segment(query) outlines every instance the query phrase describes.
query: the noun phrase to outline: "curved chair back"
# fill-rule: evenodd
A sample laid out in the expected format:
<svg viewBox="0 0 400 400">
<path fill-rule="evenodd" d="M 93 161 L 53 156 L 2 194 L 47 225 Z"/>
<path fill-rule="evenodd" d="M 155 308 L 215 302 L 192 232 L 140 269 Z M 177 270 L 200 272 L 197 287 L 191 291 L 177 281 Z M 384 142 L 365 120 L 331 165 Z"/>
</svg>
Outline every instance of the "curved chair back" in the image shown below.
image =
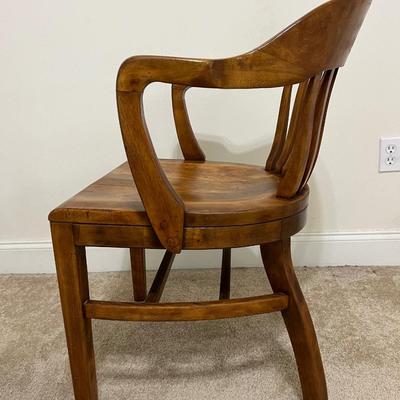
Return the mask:
<svg viewBox="0 0 400 400">
<path fill-rule="evenodd" d="M 268 41 L 254 50 L 240 56 L 215 61 L 214 69 L 222 71 L 220 78 L 221 87 L 243 88 L 248 87 L 265 87 L 284 86 L 290 84 L 302 82 L 321 72 L 338 68 L 344 65 L 368 10 L 372 0 L 331 0 L 313 10 L 295 22 Z"/>
<path fill-rule="evenodd" d="M 205 157 L 193 133 L 187 113 L 184 97 L 187 87 L 232 88 L 253 88 L 284 87 L 274 141 L 265 169 L 282 177 L 276 194 L 281 197 L 292 198 L 303 191 L 315 165 L 320 145 L 329 101 L 338 68 L 344 65 L 372 0 L 330 0 L 312 11 L 255 50 L 236 57 L 213 60 L 147 56 L 131 57 L 122 64 L 117 78 L 117 97 L 121 129 L 129 163 L 137 187 L 153 227 L 164 246 L 171 251 L 178 252 L 182 249 L 184 222 L 184 204 L 169 182 L 159 163 L 145 123 L 143 108 L 143 91 L 148 84 L 155 81 L 172 83 L 174 115 L 179 141 L 186 160 L 204 161 Z M 299 84 L 293 109 L 289 110 L 293 84 Z"/>
</svg>

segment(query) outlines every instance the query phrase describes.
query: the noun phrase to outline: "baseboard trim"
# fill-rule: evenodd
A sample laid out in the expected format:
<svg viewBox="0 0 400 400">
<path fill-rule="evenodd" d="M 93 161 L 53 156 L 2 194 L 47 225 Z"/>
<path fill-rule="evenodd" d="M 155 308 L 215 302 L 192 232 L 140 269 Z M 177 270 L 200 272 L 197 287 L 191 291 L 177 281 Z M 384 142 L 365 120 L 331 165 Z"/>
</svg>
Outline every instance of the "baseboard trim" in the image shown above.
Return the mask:
<svg viewBox="0 0 400 400">
<path fill-rule="evenodd" d="M 293 258 L 296 266 L 325 266 L 348 265 L 377 266 L 400 266 L 400 231 L 391 232 L 350 232 L 328 233 L 300 233 L 293 238 Z M 0 273 L 54 273 L 55 269 L 51 241 L 22 241 L 20 242 L 0 242 Z M 88 251 L 88 263 L 90 272 L 129 270 L 129 254 L 125 249 L 91 248 Z M 204 251 L 186 251 L 177 257 L 173 267 L 179 268 L 207 268 L 220 266 L 221 252 L 216 250 L 206 250 Z M 261 262 L 257 246 L 248 248 L 234 249 L 232 262 L 233 266 L 250 267 L 260 266 Z M 157 268 L 162 256 L 162 250 L 149 250 L 148 254 L 147 263 L 149 269 Z"/>
</svg>

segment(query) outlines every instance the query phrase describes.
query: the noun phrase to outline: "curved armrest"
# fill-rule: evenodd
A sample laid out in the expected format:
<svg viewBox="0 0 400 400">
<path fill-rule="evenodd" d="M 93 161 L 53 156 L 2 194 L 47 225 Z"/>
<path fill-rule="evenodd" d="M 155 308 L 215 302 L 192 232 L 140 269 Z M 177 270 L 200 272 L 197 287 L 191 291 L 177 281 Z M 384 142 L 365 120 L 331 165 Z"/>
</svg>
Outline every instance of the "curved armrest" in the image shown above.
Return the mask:
<svg viewBox="0 0 400 400">
<path fill-rule="evenodd" d="M 266 87 L 278 86 L 303 79 L 303 75 L 296 74 L 292 75 L 276 74 L 270 63 L 265 60 L 271 57 L 257 50 L 238 57 L 218 60 L 191 59 L 151 56 L 138 56 L 129 58 L 121 65 L 117 80 L 117 98 L 120 123 L 124 144 L 129 164 L 138 190 L 153 228 L 164 247 L 168 250 L 175 253 L 180 252 L 182 246 L 184 222 L 184 204 L 170 184 L 161 167 L 157 158 L 144 118 L 142 99 L 143 91 L 148 84 L 155 81 L 170 83 L 176 88 L 189 86 L 219 88 L 233 88 Z M 204 158 L 200 149 L 193 145 L 197 143 L 194 138 L 189 149 L 183 148 L 184 153 L 200 160 Z M 175 106 L 183 100 L 175 96 Z M 182 143 L 181 135 L 187 135 L 181 129 L 178 135 Z M 253 68 L 260 64 L 263 68 Z M 188 127 L 187 120 L 183 126 Z M 179 122 L 178 126 L 183 127 Z"/>
<path fill-rule="evenodd" d="M 212 70 L 213 61 L 204 59 L 194 59 L 156 56 L 134 56 L 124 61 L 119 70 L 117 80 L 117 91 L 122 91 L 126 92 L 135 91 L 140 91 L 150 83 L 155 81 L 188 86 L 207 87 L 214 87 Z"/>
<path fill-rule="evenodd" d="M 142 98 L 145 87 L 153 81 L 166 82 L 178 85 L 182 84 L 190 86 L 203 86 L 215 87 L 212 71 L 212 61 L 196 59 L 179 59 L 171 57 L 143 56 L 136 56 L 128 59 L 121 65 L 117 80 L 117 100 L 120 125 L 127 157 L 134 180 L 150 221 L 160 241 L 167 250 L 176 253 L 181 251 L 183 238 L 184 216 L 184 204 L 170 184 L 160 165 L 147 128 L 144 116 Z M 175 103 L 180 100 L 175 97 Z"/>
<path fill-rule="evenodd" d="M 318 71 L 313 68 L 306 70 L 301 66 L 297 66 L 291 62 L 281 58 L 279 55 L 271 54 L 265 50 L 273 45 L 268 43 L 263 46 L 247 53 L 233 57 L 222 59 L 196 59 L 156 56 L 136 56 L 129 58 L 123 62 L 119 70 L 117 80 L 117 91 L 129 92 L 142 90 L 151 82 L 161 82 L 191 87 L 221 88 L 225 89 L 256 88 L 267 88 L 285 86 L 301 82 L 311 77 Z"/>
<path fill-rule="evenodd" d="M 184 216 L 184 204 L 170 184 L 160 165 L 149 134 L 144 117 L 142 96 L 145 86 L 154 81 L 167 82 L 177 84 L 183 83 L 195 86 L 205 86 L 212 85 L 211 78 L 211 62 L 206 60 L 180 59 L 168 57 L 139 56 L 130 58 L 121 65 L 117 80 L 117 100 L 120 125 L 127 157 L 134 180 L 150 221 L 160 241 L 167 250 L 176 253 L 181 251 L 183 238 Z"/>
</svg>

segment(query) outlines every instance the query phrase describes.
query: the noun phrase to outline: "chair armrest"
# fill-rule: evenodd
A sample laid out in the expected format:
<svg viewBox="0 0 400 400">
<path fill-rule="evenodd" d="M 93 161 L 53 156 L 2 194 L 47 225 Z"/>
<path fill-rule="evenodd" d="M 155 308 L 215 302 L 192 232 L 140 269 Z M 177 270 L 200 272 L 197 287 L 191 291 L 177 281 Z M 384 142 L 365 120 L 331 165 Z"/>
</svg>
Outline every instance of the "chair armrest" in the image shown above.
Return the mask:
<svg viewBox="0 0 400 400">
<path fill-rule="evenodd" d="M 268 42 L 263 46 L 245 54 L 223 59 L 196 59 L 158 56 L 134 56 L 124 61 L 119 69 L 117 81 L 117 91 L 129 92 L 141 90 L 151 82 L 161 82 L 186 86 L 229 89 L 264 88 L 279 87 L 301 82 L 311 77 L 317 72 L 312 69 L 306 70 L 266 51 L 269 47 Z"/>
<path fill-rule="evenodd" d="M 215 87 L 215 70 L 213 73 L 213 60 L 168 57 L 156 56 L 135 56 L 129 58 L 123 62 L 118 72 L 117 85 L 117 91 L 121 91 L 126 92 L 143 90 L 144 87 L 150 83 L 155 81 L 188 86 L 205 87 Z"/>
<path fill-rule="evenodd" d="M 117 99 L 120 124 L 125 148 L 129 164 L 138 190 L 153 228 L 164 247 L 171 252 L 177 253 L 181 251 L 183 239 L 184 217 L 184 204 L 170 184 L 159 163 L 145 122 L 143 108 L 143 92 L 147 85 L 154 81 L 169 83 L 174 85 L 216 88 L 243 88 L 280 86 L 303 79 L 303 75 L 294 74 L 276 73 L 277 65 L 267 61 L 272 58 L 268 55 L 257 50 L 237 57 L 215 60 L 149 56 L 138 56 L 132 57 L 123 62 L 119 70 L 117 80 Z M 191 140 L 193 149 L 195 141 Z"/>
<path fill-rule="evenodd" d="M 212 61 L 196 59 L 180 59 L 169 57 L 145 56 L 136 56 L 128 59 L 122 64 L 119 70 L 117 80 L 117 98 L 119 119 L 124 144 L 129 164 L 134 180 L 150 221 L 160 241 L 167 250 L 176 253 L 180 252 L 182 248 L 184 221 L 184 204 L 171 185 L 161 167 L 154 149 L 145 121 L 143 107 L 143 91 L 149 83 L 156 81 L 188 86 L 205 86 L 214 87 L 212 68 Z"/>
</svg>

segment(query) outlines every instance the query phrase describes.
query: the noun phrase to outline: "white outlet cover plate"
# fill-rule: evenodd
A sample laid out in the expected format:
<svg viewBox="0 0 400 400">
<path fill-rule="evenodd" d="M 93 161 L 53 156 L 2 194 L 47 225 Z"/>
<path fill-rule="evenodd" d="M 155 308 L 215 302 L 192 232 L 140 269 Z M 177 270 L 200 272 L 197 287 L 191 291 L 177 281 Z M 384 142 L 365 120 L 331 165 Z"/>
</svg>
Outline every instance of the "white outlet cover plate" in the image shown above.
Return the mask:
<svg viewBox="0 0 400 400">
<path fill-rule="evenodd" d="M 380 172 L 389 172 L 400 171 L 400 137 L 380 137 L 380 146 L 379 169 Z"/>
</svg>

